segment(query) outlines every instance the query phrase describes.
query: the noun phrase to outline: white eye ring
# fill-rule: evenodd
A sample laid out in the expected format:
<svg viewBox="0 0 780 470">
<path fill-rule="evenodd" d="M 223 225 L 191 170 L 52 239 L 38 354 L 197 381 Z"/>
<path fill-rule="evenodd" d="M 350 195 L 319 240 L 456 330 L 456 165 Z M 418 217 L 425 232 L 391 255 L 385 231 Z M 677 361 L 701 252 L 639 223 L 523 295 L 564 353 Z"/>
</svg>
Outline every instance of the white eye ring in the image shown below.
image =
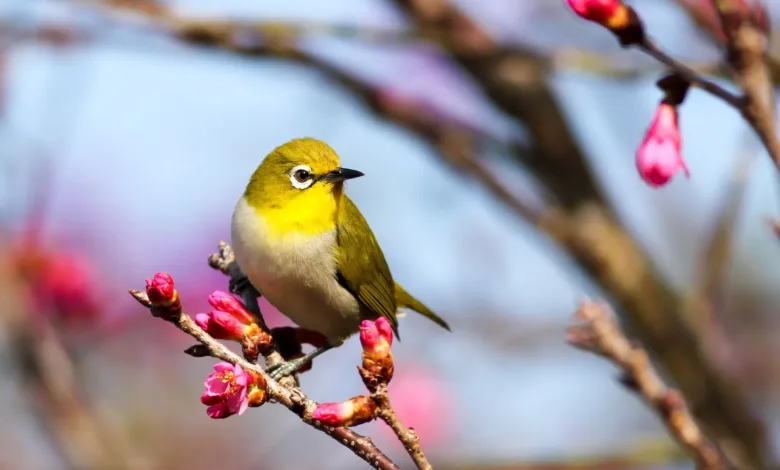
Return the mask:
<svg viewBox="0 0 780 470">
<path fill-rule="evenodd" d="M 314 182 L 311 172 L 311 167 L 304 165 L 297 165 L 291 169 L 290 174 L 290 179 L 292 186 L 300 190 L 306 189 L 311 186 Z M 304 172 L 308 175 L 308 179 L 302 181 L 298 179 L 296 174 L 299 172 Z"/>
</svg>

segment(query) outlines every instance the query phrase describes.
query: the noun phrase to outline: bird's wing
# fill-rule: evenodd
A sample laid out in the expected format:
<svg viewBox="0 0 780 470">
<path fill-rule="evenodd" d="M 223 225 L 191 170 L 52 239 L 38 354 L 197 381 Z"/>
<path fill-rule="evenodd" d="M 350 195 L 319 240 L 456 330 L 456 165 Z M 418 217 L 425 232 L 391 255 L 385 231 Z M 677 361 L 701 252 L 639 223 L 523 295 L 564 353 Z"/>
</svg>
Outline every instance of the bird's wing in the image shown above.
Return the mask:
<svg viewBox="0 0 780 470">
<path fill-rule="evenodd" d="M 341 285 L 355 296 L 362 305 L 379 316 L 385 317 L 392 327 L 396 337 L 399 337 L 396 313 L 397 307 L 394 292 L 395 284 L 384 256 L 367 222 L 353 202 L 344 195 L 341 201 L 341 213 L 339 219 L 337 241 L 338 248 L 337 259 L 337 278 Z M 346 220 L 351 221 L 348 225 L 341 222 Z"/>
</svg>

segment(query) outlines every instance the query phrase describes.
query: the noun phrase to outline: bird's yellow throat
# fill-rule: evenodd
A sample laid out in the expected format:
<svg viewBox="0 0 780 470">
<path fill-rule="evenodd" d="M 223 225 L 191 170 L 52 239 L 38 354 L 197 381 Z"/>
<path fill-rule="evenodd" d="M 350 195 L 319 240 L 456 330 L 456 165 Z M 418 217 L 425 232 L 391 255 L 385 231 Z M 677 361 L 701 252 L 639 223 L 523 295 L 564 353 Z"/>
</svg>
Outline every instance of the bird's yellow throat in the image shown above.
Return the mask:
<svg viewBox="0 0 780 470">
<path fill-rule="evenodd" d="M 335 230 L 338 220 L 339 208 L 343 190 L 343 183 L 335 184 L 321 184 L 301 192 L 290 198 L 279 199 L 258 197 L 249 190 L 244 196 L 249 205 L 254 208 L 256 214 L 264 219 L 268 230 L 267 235 L 277 239 L 294 234 L 308 236 L 314 236 Z"/>
</svg>

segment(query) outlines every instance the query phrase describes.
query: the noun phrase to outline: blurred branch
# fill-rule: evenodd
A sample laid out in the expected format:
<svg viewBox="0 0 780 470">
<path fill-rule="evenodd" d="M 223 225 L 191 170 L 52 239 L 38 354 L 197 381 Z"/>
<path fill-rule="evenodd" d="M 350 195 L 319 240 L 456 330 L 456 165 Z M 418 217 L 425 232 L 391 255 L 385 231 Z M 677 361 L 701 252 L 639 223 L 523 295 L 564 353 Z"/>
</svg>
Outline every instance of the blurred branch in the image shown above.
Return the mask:
<svg viewBox="0 0 780 470">
<path fill-rule="evenodd" d="M 709 0 L 673 0 L 687 15 L 690 19 L 706 36 L 712 43 L 721 48 L 726 40 L 725 35 L 713 5 L 709 3 Z M 780 84 L 780 63 L 774 58 L 770 56 L 766 58 L 773 84 Z"/>
<path fill-rule="evenodd" d="M 294 36 L 256 36 L 247 34 L 229 22 L 194 20 L 178 18 L 169 12 L 165 14 L 158 13 L 148 19 L 152 21 L 162 16 L 166 20 L 154 23 L 179 39 L 197 46 L 218 48 L 242 55 L 285 59 L 315 68 L 363 100 L 366 105 L 380 117 L 395 123 L 414 133 L 435 148 L 446 163 L 458 171 L 473 177 L 513 210 L 517 215 L 533 224 L 540 220 L 543 209 L 518 198 L 497 178 L 485 167 L 478 155 L 477 147 L 482 144 L 493 144 L 505 148 L 505 144 L 469 125 L 446 116 L 427 105 L 389 90 L 371 86 L 298 47 Z M 521 145 L 515 145 L 515 152 L 525 152 Z M 133 7 L 130 3 L 124 7 Z"/>
<path fill-rule="evenodd" d="M 284 386 L 267 375 L 262 367 L 248 361 L 234 353 L 224 345 L 207 334 L 198 326 L 190 316 L 182 311 L 180 303 L 173 311 L 165 313 L 165 318 L 182 331 L 195 339 L 206 348 L 207 355 L 235 365 L 239 365 L 243 370 L 252 372 L 263 378 L 266 385 L 265 390 L 271 402 L 279 403 L 300 417 L 303 422 L 325 433 L 350 450 L 374 468 L 386 470 L 399 470 L 398 466 L 394 463 L 375 446 L 370 438 L 360 435 L 345 427 L 333 427 L 325 426 L 313 418 L 313 413 L 318 404 L 311 400 L 298 388 Z M 141 291 L 130 290 L 131 295 L 142 305 L 152 310 L 154 315 L 155 308 L 146 293 Z"/>
<path fill-rule="evenodd" d="M 667 66 L 694 85 L 722 100 L 736 109 L 741 110 L 743 106 L 743 100 L 738 96 L 705 77 L 690 67 L 674 58 L 660 48 L 655 41 L 646 36 L 637 46 L 649 55 Z"/>
<path fill-rule="evenodd" d="M 733 239 L 749 180 L 750 173 L 760 148 L 748 149 L 744 147 L 740 147 L 732 165 L 729 181 L 721 200 L 721 206 L 714 220 L 713 227 L 708 239 L 703 243 L 704 249 L 702 253 L 697 272 L 698 279 L 693 288 L 693 304 L 690 310 L 695 316 L 693 320 L 698 330 L 706 333 L 709 324 L 713 321 L 714 310 L 721 302 L 719 294 L 732 251 Z M 751 133 L 746 141 L 755 142 Z"/>
<path fill-rule="evenodd" d="M 25 395 L 37 413 L 42 430 L 50 435 L 67 466 L 74 470 L 87 470 L 122 469 L 131 467 L 129 458 L 111 437 L 107 429 L 84 403 L 85 395 L 80 388 L 70 355 L 61 343 L 56 332 L 43 313 L 34 312 L 25 300 L 27 292 L 32 298 L 36 286 L 26 286 L 14 273 L 8 271 L 5 261 L 0 267 L 0 296 L 4 303 L 3 316 L 4 330 L 9 336 L 12 356 L 25 384 Z"/>
<path fill-rule="evenodd" d="M 744 104 L 740 109 L 743 116 L 759 136 L 779 171 L 780 171 L 780 140 L 776 132 L 775 97 L 774 89 L 768 65 L 769 57 L 766 51 L 769 33 L 761 30 L 755 22 L 748 17 L 746 12 L 740 11 L 739 0 L 712 0 L 712 4 L 718 15 L 722 29 L 726 38 L 726 58 L 735 76 L 736 81 L 744 93 Z"/>
<path fill-rule="evenodd" d="M 728 443 L 744 468 L 762 468 L 766 447 L 764 427 L 754 415 L 741 391 L 720 374 L 701 346 L 696 332 L 682 320 L 683 302 L 654 267 L 643 250 L 620 224 L 594 176 L 561 110 L 544 69 L 536 65 L 531 52 L 517 49 L 508 50 L 497 43 L 475 22 L 454 5 L 440 0 L 393 0 L 421 27 L 448 28 L 449 36 L 440 44 L 481 86 L 493 103 L 526 125 L 533 139 L 530 151 L 518 156 L 557 198 L 562 207 L 548 211 L 539 226 L 568 251 L 582 268 L 607 292 L 611 294 L 628 317 L 637 336 L 654 353 L 688 399 L 694 414 L 708 426 L 719 443 Z"/>
<path fill-rule="evenodd" d="M 699 469 L 722 470 L 728 468 L 719 451 L 704 435 L 692 414 L 688 410 L 683 396 L 679 391 L 669 389 L 662 381 L 654 369 L 646 352 L 639 346 L 630 342 L 620 329 L 608 307 L 604 304 L 593 302 L 583 302 L 577 311 L 576 318 L 580 323 L 569 328 L 568 333 L 568 342 L 574 346 L 604 357 L 620 368 L 622 374 L 620 378 L 621 383 L 641 397 L 662 419 L 669 432 L 688 452 L 696 462 Z"/>
</svg>

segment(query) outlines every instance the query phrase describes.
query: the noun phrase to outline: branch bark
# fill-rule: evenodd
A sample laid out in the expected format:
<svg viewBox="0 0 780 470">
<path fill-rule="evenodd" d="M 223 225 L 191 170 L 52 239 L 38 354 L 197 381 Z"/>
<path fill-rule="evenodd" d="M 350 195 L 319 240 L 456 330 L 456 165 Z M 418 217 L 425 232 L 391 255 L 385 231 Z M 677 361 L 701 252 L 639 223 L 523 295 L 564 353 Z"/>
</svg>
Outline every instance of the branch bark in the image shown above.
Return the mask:
<svg viewBox="0 0 780 470">
<path fill-rule="evenodd" d="M 630 342 L 621 331 L 608 307 L 604 304 L 592 302 L 583 302 L 577 312 L 576 317 L 579 323 L 569 328 L 569 343 L 579 348 L 604 357 L 614 363 L 622 372 L 621 381 L 628 389 L 637 393 L 646 404 L 658 414 L 674 439 L 683 446 L 695 461 L 698 469 L 715 470 L 724 470 L 728 467 L 720 452 L 706 437 L 688 409 L 683 396 L 679 391 L 670 389 L 665 385 L 651 364 L 648 354 L 639 346 Z"/>
</svg>

